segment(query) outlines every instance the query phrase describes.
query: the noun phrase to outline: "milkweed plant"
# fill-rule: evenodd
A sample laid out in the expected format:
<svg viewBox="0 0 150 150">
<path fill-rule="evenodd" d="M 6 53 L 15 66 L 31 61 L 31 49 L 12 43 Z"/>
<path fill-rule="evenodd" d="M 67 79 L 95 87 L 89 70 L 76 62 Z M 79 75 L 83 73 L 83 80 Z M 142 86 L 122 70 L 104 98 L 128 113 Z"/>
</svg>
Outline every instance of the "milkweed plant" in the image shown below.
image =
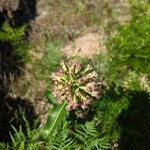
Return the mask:
<svg viewBox="0 0 150 150">
<path fill-rule="evenodd" d="M 54 83 L 53 86 L 53 95 L 57 98 L 59 103 L 67 102 L 67 110 L 73 110 L 77 108 L 78 107 L 82 109 L 84 109 L 88 108 L 91 103 L 94 99 L 98 99 L 100 96 L 100 82 L 98 82 L 98 74 L 94 71 L 93 70 L 92 66 L 88 65 L 87 66 L 85 69 L 80 63 L 71 61 L 67 63 L 66 64 L 63 60 L 60 64 L 61 64 L 61 68 L 56 72 L 51 75 L 51 77 Z"/>
<path fill-rule="evenodd" d="M 63 60 L 60 64 L 61 66 L 59 70 L 54 73 L 52 73 L 51 78 L 53 82 L 52 87 L 52 93 L 54 97 L 58 100 L 54 103 L 53 102 L 54 108 L 50 109 L 48 117 L 47 122 L 42 130 L 46 139 L 51 139 L 52 135 L 56 132 L 54 132 L 64 119 L 67 114 L 68 111 L 79 109 L 85 110 L 87 108 L 91 105 L 93 100 L 98 99 L 100 98 L 101 94 L 101 85 L 99 81 L 98 83 L 98 74 L 93 70 L 92 66 L 88 65 L 85 67 L 80 64 L 80 63 L 73 61 L 66 62 L 66 64 Z"/>
</svg>

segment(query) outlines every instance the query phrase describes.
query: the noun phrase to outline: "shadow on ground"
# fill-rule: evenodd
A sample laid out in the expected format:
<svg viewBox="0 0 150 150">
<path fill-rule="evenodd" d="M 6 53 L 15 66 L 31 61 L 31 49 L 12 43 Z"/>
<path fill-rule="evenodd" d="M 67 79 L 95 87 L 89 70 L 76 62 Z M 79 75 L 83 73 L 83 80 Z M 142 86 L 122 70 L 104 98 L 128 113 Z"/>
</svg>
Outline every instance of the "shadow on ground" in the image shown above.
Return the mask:
<svg viewBox="0 0 150 150">
<path fill-rule="evenodd" d="M 21 26 L 21 25 L 29 23 L 29 21 L 33 20 L 35 18 L 36 14 L 36 0 L 5 0 L 1 2 L 0 3 L 0 24 L 4 22 L 5 21 L 9 22 L 11 25 L 16 26 Z"/>
<path fill-rule="evenodd" d="M 9 86 L 11 82 L 11 80 L 15 80 L 21 73 L 21 72 L 20 68 L 23 67 L 24 64 L 20 61 L 21 59 L 21 57 L 15 53 L 15 51 L 12 46 L 10 42 L 8 41 L 4 42 L 0 41 L 0 90 L 3 91 L 8 90 Z"/>
<path fill-rule="evenodd" d="M 19 129 L 20 124 L 21 125 L 24 132 L 25 132 L 26 128 L 25 126 L 25 122 L 23 119 L 23 114 L 28 121 L 31 128 L 31 130 L 34 124 L 35 119 L 37 118 L 34 112 L 34 108 L 31 103 L 27 100 L 19 98 L 12 98 L 8 96 L 7 97 L 5 93 L 1 93 L 0 91 L 0 112 L 1 110 L 0 117 L 0 142 L 9 142 L 10 140 L 10 132 L 13 132 L 12 125 L 17 129 Z"/>
<path fill-rule="evenodd" d="M 21 61 L 22 59 L 16 52 L 10 41 L 1 41 L 0 39 L 0 112 L 0 142 L 8 142 L 10 139 L 9 132 L 13 130 L 12 129 L 11 125 L 18 129 L 21 124 L 25 129 L 20 108 L 21 108 L 22 112 L 24 112 L 26 117 L 31 127 L 33 125 L 33 121 L 35 118 L 34 108 L 33 107 L 29 100 L 22 99 L 21 97 L 14 98 L 13 96 L 9 96 L 11 83 L 16 81 L 20 76 L 22 73 L 22 68 L 24 67 L 24 63 Z M 35 18 L 36 14 L 36 0 L 3 0 L 5 1 L 0 1 L 0 31 L 1 29 L 1 25 L 5 22 L 9 23 L 11 26 L 16 27 L 21 26 L 25 24 L 28 24 L 31 20 Z"/>
<path fill-rule="evenodd" d="M 119 122 L 122 128 L 122 131 L 119 148 L 121 150 L 150 150 L 150 94 L 143 92 L 135 92 L 131 94 L 131 100 L 129 108 L 126 111 L 122 112 L 122 113 L 119 119 Z"/>
<path fill-rule="evenodd" d="M 9 23 L 11 26 L 16 27 L 21 26 L 25 24 L 27 24 L 36 17 L 36 0 L 5 0 L 1 2 L 0 3 L 0 31 L 2 30 L 1 27 L 1 25 L 5 22 Z M 20 68 L 25 64 L 21 63 L 21 61 L 23 56 L 20 57 L 16 52 L 13 46 L 12 47 L 12 42 L 8 41 L 4 41 L 4 38 L 3 41 L 0 39 L 0 81 L 1 85 L 3 84 L 1 82 L 5 80 L 3 79 L 10 79 L 10 75 L 12 76 L 13 74 L 16 78 L 21 72 L 21 70 Z M 28 38 L 24 37 L 24 40 Z M 8 86 L 10 83 L 11 82 L 8 82 Z M 4 87 L 0 88 L 0 89 L 4 89 L 2 88 Z"/>
</svg>

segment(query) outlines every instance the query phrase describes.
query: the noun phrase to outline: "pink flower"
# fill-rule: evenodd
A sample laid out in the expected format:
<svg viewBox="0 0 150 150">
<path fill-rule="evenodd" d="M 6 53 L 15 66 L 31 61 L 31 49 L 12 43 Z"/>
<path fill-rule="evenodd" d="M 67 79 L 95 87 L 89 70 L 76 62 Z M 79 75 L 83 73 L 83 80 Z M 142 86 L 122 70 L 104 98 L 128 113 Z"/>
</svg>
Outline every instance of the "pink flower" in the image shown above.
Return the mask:
<svg viewBox="0 0 150 150">
<path fill-rule="evenodd" d="M 99 96 L 100 96 L 98 91 L 94 91 L 90 94 L 94 97 L 99 98 Z"/>
<path fill-rule="evenodd" d="M 72 61 L 68 63 L 64 63 L 62 60 L 61 64 L 62 68 L 57 71 L 58 72 L 52 74 L 51 77 L 54 82 L 53 87 L 53 93 L 57 98 L 59 103 L 64 103 L 62 102 L 66 101 L 68 102 L 67 109 L 70 110 L 76 109 L 78 107 L 85 109 L 89 107 L 94 99 L 100 97 L 100 93 L 98 89 L 100 89 L 97 81 L 97 76 L 98 76 L 96 72 L 92 70 L 92 66 L 88 65 L 85 69 L 82 67 L 80 63 L 74 62 Z"/>
</svg>

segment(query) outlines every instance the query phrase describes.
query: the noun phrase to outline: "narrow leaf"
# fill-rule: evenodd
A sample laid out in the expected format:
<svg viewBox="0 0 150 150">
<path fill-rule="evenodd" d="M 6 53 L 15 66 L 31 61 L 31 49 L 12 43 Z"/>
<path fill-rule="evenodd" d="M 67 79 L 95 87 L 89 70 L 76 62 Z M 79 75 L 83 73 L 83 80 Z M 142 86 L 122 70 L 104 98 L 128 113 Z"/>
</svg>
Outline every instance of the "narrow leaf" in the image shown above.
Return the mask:
<svg viewBox="0 0 150 150">
<path fill-rule="evenodd" d="M 43 131 L 44 138 L 49 140 L 53 135 L 55 132 L 55 131 L 57 128 L 61 123 L 61 122 L 64 118 L 66 114 L 66 109 L 65 111 L 66 106 L 66 102 L 62 103 L 64 104 L 58 105 L 54 105 L 54 106 L 49 112 L 49 114 L 47 122 L 44 127 L 42 133 Z"/>
</svg>

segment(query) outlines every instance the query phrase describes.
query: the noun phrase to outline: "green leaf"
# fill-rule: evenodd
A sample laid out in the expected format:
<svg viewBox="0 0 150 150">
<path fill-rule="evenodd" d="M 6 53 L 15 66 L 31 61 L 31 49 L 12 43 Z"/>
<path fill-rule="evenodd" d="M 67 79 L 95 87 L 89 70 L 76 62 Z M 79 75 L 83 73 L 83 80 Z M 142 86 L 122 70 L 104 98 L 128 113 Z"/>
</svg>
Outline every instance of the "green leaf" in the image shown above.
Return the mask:
<svg viewBox="0 0 150 150">
<path fill-rule="evenodd" d="M 66 109 L 65 111 L 66 106 L 66 102 L 62 103 L 64 104 L 58 105 L 54 105 L 54 106 L 49 112 L 49 114 L 47 122 L 44 127 L 42 133 L 45 139 L 46 139 L 50 140 L 54 134 L 57 128 L 61 123 L 63 119 L 64 121 L 64 118 L 66 114 Z"/>
</svg>

